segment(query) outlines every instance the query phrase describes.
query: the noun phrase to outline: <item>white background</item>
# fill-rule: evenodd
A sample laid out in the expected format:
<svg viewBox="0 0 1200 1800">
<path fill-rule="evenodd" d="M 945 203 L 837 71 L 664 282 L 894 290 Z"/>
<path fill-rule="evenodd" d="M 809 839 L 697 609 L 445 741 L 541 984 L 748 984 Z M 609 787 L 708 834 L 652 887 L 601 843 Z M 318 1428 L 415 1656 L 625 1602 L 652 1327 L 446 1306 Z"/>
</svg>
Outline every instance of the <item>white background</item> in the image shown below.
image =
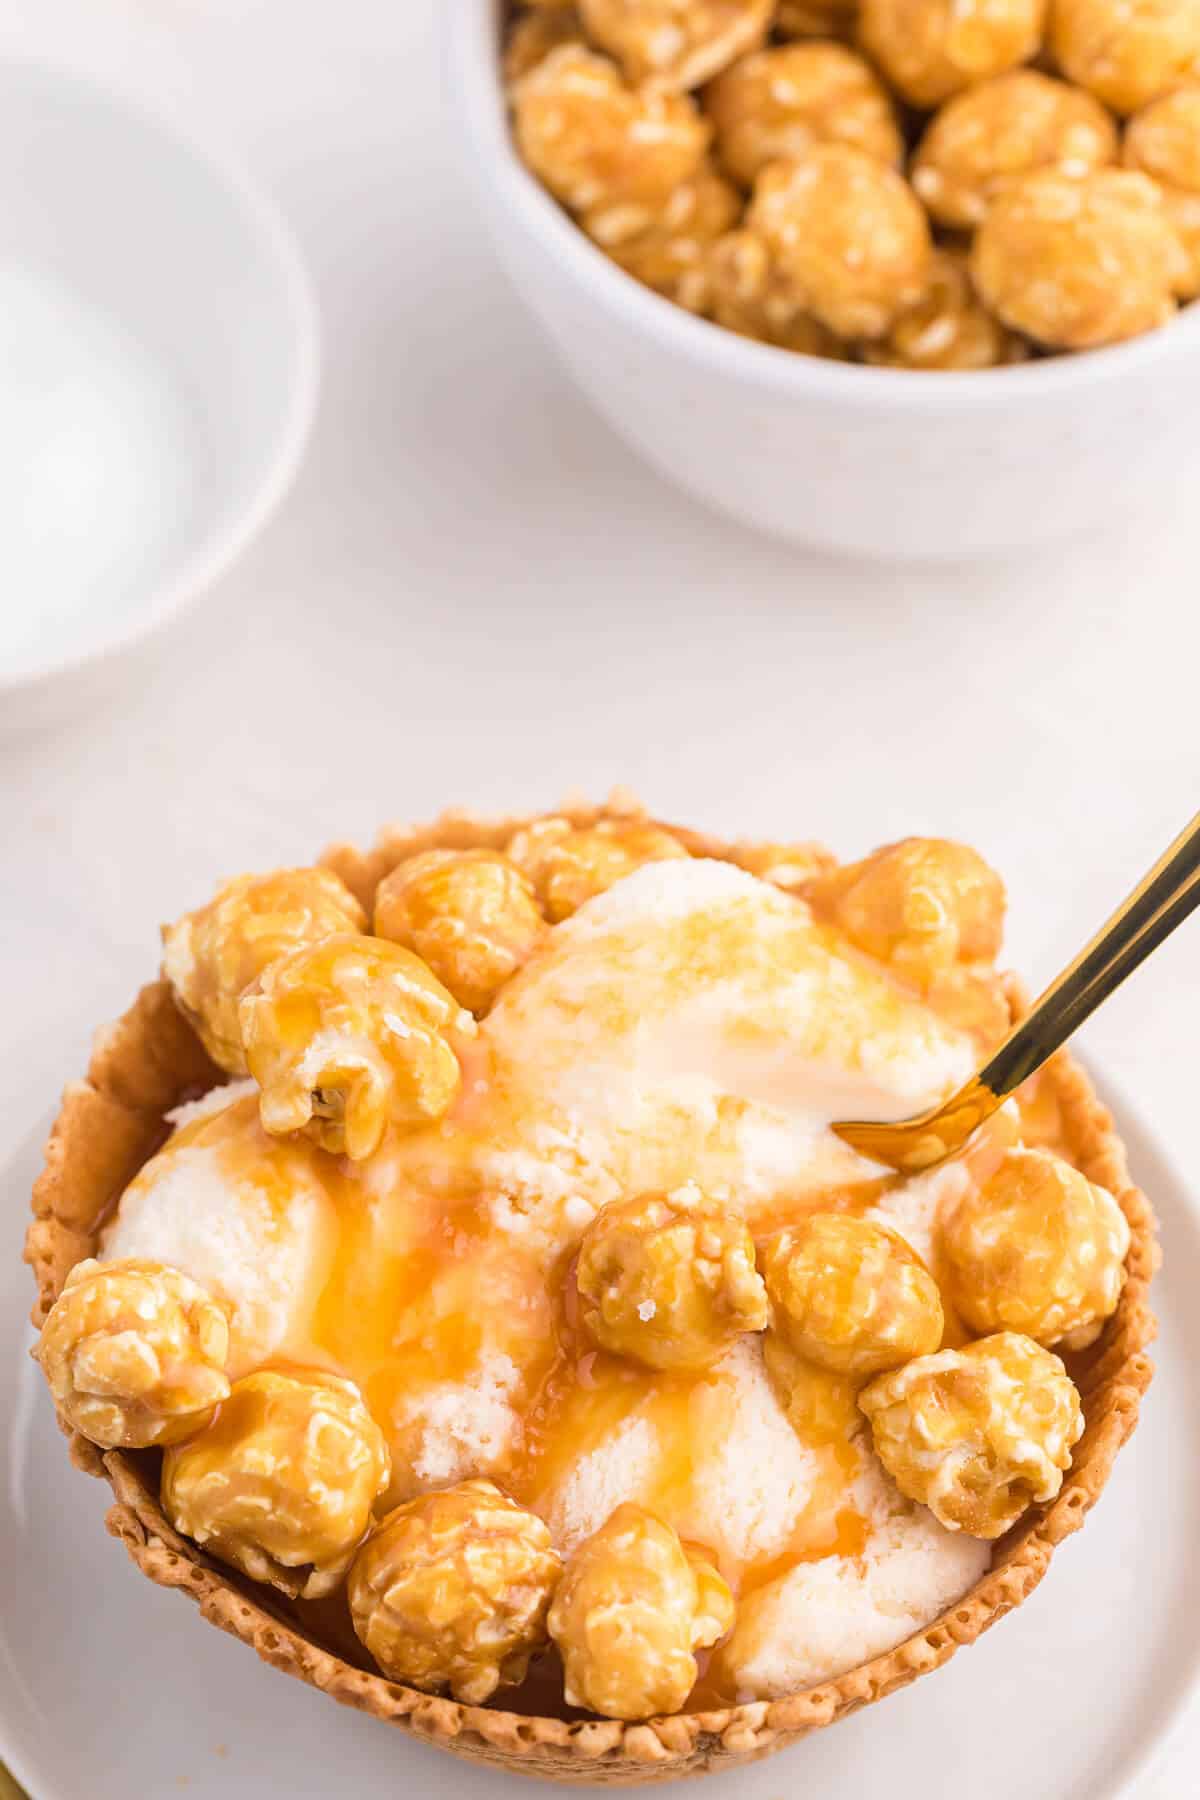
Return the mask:
<svg viewBox="0 0 1200 1800">
<path fill-rule="evenodd" d="M 157 924 L 197 901 L 221 874 L 308 856 L 334 835 L 368 837 L 383 819 L 422 817 L 450 802 L 499 809 L 550 804 L 567 789 L 632 785 L 659 813 L 731 833 L 821 837 L 847 856 L 910 830 L 961 836 L 983 848 L 1010 881 L 1012 960 L 1037 982 L 1051 975 L 1200 804 L 1200 511 L 1028 560 L 926 571 L 832 563 L 769 544 L 703 513 L 638 464 L 574 394 L 496 268 L 471 203 L 435 51 L 438 0 L 5 0 L 0 52 L 37 53 L 112 76 L 236 149 L 282 203 L 313 270 L 324 318 L 326 382 L 311 455 L 285 510 L 231 577 L 166 638 L 114 704 L 50 735 L 0 744 L 0 1034 L 8 1106 L 0 1119 L 2 1148 L 83 1064 L 92 1025 L 119 1010 L 155 966 Z M 1200 921 L 1181 932 L 1088 1029 L 1085 1040 L 1188 1174 L 1196 1167 L 1197 1062 L 1192 1021 L 1200 972 Z M 1182 1762 L 1152 1792 L 1173 1798 L 1192 1790 Z"/>
</svg>

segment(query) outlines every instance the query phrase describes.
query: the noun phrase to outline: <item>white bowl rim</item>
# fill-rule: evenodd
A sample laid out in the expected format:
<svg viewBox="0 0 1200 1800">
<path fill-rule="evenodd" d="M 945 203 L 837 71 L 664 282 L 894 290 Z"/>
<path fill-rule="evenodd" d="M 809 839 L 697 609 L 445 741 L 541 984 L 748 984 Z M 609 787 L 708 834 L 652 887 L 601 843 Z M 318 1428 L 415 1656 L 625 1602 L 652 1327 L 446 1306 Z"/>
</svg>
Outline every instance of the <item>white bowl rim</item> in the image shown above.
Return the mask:
<svg viewBox="0 0 1200 1800">
<path fill-rule="evenodd" d="M 761 387 L 876 410 L 946 413 L 992 406 L 1003 409 L 1137 377 L 1144 368 L 1176 352 L 1200 352 L 1200 299 L 1183 307 L 1170 323 L 1116 345 L 980 371 L 916 371 L 836 362 L 757 343 L 697 317 L 641 285 L 600 252 L 520 161 L 508 125 L 495 32 L 496 0 L 454 0 L 440 9 L 450 73 L 449 85 L 477 153 L 479 178 L 500 194 L 525 227 L 607 313 L 685 359 Z"/>
<path fill-rule="evenodd" d="M 130 117 L 174 144 L 216 181 L 245 216 L 254 235 L 279 275 L 292 337 L 294 370 L 287 406 L 278 423 L 262 475 L 228 523 L 212 533 L 162 581 L 152 597 L 117 628 L 89 640 L 81 650 L 0 671 L 0 698 L 21 696 L 50 685 L 56 678 L 79 674 L 132 649 L 167 625 L 232 565 L 258 533 L 292 484 L 306 449 L 315 416 L 321 375 L 321 340 L 319 310 L 310 275 L 291 230 L 274 200 L 256 183 L 235 154 L 206 140 L 190 123 L 181 122 L 124 85 L 52 59 L 4 55 L 0 60 L 0 78 L 12 74 L 58 84 Z"/>
</svg>

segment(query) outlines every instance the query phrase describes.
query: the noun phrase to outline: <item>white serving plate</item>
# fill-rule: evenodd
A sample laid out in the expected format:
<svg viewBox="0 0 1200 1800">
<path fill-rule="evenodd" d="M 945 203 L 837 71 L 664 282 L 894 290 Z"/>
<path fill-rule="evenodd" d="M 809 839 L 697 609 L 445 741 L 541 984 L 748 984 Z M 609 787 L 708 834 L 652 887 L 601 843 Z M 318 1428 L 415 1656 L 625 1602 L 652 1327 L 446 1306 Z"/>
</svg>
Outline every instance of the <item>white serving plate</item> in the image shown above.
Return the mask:
<svg viewBox="0 0 1200 1800">
<path fill-rule="evenodd" d="M 0 1170 L 0 1547 L 0 1753 L 37 1800 L 128 1800 L 129 1794 L 191 1800 L 327 1799 L 394 1800 L 397 1794 L 477 1800 L 519 1791 L 515 1778 L 460 1762 L 335 1704 L 271 1670 L 207 1625 L 181 1596 L 153 1589 L 102 1531 L 108 1488 L 71 1470 L 35 1367 L 27 1358 L 30 1279 L 18 1260 L 29 1190 L 39 1159 L 40 1133 Z M 1200 1615 L 1185 1579 L 1200 1529 L 1200 1424 L 1192 1373 L 1200 1361 L 1200 1220 L 1181 1177 L 1152 1145 L 1126 1106 L 1117 1110 L 1136 1174 L 1159 1209 L 1167 1261 L 1155 1293 L 1162 1324 L 1157 1374 L 1133 1448 L 1123 1452 L 1096 1515 L 1059 1553 L 1043 1586 L 1020 1611 L 934 1676 L 775 1757 L 713 1782 L 724 1800 L 777 1800 L 803 1791 L 834 1800 L 927 1800 L 931 1792 L 989 1800 L 1113 1800 L 1144 1792 L 1200 1671 Z M 1177 1800 L 1189 1789 L 1182 1775 L 1153 1790 Z"/>
</svg>

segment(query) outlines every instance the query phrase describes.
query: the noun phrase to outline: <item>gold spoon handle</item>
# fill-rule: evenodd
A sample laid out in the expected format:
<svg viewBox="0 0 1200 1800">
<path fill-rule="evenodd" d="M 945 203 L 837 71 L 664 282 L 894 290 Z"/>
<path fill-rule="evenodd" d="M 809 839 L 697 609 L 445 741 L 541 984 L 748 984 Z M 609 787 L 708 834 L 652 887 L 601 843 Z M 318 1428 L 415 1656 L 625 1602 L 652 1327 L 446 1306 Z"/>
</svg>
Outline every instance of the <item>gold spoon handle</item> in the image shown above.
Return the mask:
<svg viewBox="0 0 1200 1800">
<path fill-rule="evenodd" d="M 1078 956 L 1041 995 L 1029 1013 L 979 1073 L 978 1081 L 1000 1099 L 1008 1096 L 1047 1060 L 1145 959 L 1200 903 L 1200 818 L 1198 814 Z"/>
</svg>

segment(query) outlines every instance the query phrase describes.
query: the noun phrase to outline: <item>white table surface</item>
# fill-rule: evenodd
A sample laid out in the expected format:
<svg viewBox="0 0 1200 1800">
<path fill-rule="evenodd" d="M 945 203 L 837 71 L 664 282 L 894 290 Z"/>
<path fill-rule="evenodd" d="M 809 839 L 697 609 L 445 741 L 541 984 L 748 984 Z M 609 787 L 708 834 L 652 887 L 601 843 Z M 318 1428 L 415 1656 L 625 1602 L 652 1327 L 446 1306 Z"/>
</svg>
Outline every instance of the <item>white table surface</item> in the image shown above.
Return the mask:
<svg viewBox="0 0 1200 1800">
<path fill-rule="evenodd" d="M 1050 975 L 1196 808 L 1200 791 L 1200 511 L 1027 560 L 917 572 L 818 560 L 759 540 L 699 510 L 634 461 L 569 386 L 496 268 L 471 208 L 437 62 L 433 0 L 10 0 L 0 16 L 0 53 L 43 54 L 121 79 L 237 149 L 284 206 L 313 270 L 325 321 L 326 383 L 311 456 L 283 512 L 230 578 L 167 637 L 112 705 L 50 735 L 0 744 L 0 1037 L 9 1105 L 0 1117 L 2 1148 L 83 1064 L 93 1023 L 119 1010 L 156 963 L 156 929 L 230 871 L 304 857 L 334 835 L 368 835 L 386 818 L 423 816 L 451 801 L 502 809 L 551 803 L 566 789 L 633 785 L 660 813 L 735 833 L 821 836 L 847 855 L 911 830 L 962 836 L 986 851 L 1010 881 L 1012 960 L 1035 980 Z M 1196 1062 L 1188 1012 L 1200 983 L 1200 923 L 1193 923 L 1090 1026 L 1084 1040 L 1186 1171 L 1195 1168 Z M 1174 1800 L 1196 1789 L 1200 1717 L 1144 1796 Z"/>
</svg>

